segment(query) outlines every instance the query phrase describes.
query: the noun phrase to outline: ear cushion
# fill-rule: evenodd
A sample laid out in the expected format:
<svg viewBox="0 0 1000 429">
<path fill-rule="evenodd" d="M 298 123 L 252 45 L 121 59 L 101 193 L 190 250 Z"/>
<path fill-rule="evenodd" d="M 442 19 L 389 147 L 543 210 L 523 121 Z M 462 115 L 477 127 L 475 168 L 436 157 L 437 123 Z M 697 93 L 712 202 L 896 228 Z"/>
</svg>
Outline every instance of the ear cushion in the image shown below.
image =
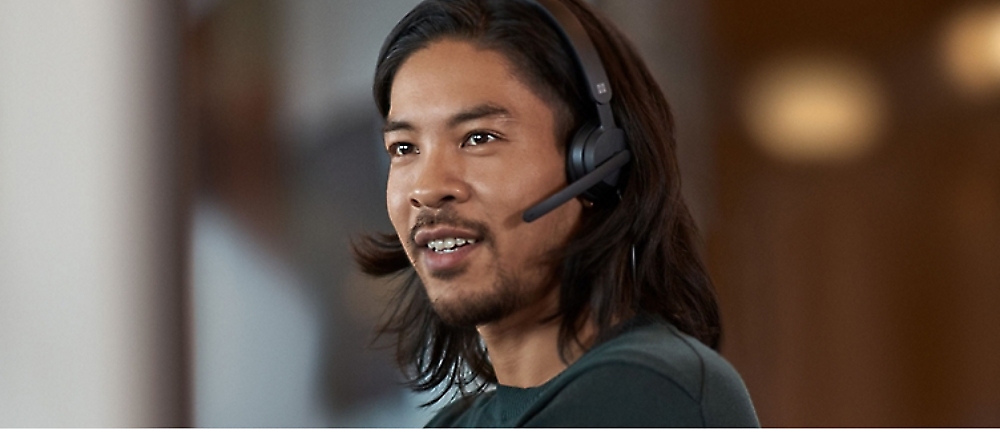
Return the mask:
<svg viewBox="0 0 1000 429">
<path fill-rule="evenodd" d="M 567 149 L 567 172 L 568 178 L 571 183 L 591 172 L 604 162 L 622 150 L 626 149 L 624 132 L 618 128 L 607 130 L 602 129 L 593 123 L 589 123 L 577 130 Z M 612 198 L 615 194 L 621 170 L 619 169 L 606 177 L 599 183 L 582 194 L 587 200 L 598 202 Z"/>
</svg>

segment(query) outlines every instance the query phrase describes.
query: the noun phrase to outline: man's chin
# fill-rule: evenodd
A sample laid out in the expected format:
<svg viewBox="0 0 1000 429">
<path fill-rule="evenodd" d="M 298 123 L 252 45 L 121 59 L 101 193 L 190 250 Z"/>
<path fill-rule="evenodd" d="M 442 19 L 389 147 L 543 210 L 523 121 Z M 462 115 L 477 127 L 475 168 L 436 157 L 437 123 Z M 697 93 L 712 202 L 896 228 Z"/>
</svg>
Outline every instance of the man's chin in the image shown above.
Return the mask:
<svg viewBox="0 0 1000 429">
<path fill-rule="evenodd" d="M 435 280 L 444 281 L 448 281 L 453 280 L 463 275 L 468 271 L 467 267 L 464 266 L 456 268 L 450 269 L 434 270 L 429 272 L 429 277 Z"/>
<path fill-rule="evenodd" d="M 509 312 L 508 310 L 500 307 L 472 307 L 458 303 L 442 303 L 439 301 L 433 304 L 434 311 L 445 324 L 453 327 L 464 328 L 474 328 L 481 325 L 497 321 L 503 319 Z"/>
<path fill-rule="evenodd" d="M 520 298 L 514 289 L 507 288 L 508 285 L 493 284 L 488 290 L 474 293 L 469 289 L 474 289 L 476 285 L 469 284 L 463 285 L 452 285 L 448 286 L 461 288 L 458 290 L 453 290 L 451 296 L 434 298 L 432 304 L 434 311 L 445 324 L 455 327 L 471 328 L 485 324 L 498 321 L 511 314 L 519 307 Z M 432 285 L 426 285 L 432 288 L 437 285 Z"/>
</svg>

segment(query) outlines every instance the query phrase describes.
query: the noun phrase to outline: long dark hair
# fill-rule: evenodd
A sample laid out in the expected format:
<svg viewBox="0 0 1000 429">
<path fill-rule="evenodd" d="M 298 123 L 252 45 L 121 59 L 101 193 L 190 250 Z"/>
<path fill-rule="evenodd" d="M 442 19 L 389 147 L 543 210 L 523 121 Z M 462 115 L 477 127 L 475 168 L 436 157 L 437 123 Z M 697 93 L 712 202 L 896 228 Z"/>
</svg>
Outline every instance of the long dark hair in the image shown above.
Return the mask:
<svg viewBox="0 0 1000 429">
<path fill-rule="evenodd" d="M 584 215 L 579 229 L 566 248 L 562 258 L 559 306 L 560 325 L 559 347 L 564 353 L 578 338 L 581 322 L 589 318 L 597 327 L 597 343 L 614 336 L 622 322 L 640 314 L 657 315 L 714 349 L 718 347 L 721 331 L 717 303 L 709 277 L 694 244 L 695 227 L 681 195 L 680 177 L 676 160 L 673 121 L 666 98 L 632 45 L 617 29 L 580 0 L 556 0 L 564 3 L 581 21 L 602 58 L 615 94 L 612 104 L 615 119 L 625 131 L 633 156 L 619 201 L 598 204 Z M 559 125 L 564 134 L 597 114 L 583 92 L 587 85 L 555 30 L 548 25 L 535 7 L 520 0 L 426 0 L 404 17 L 387 38 L 380 52 L 373 89 L 376 103 L 384 118 L 388 113 L 394 75 L 409 56 L 435 41 L 448 38 L 466 41 L 504 54 L 518 70 L 520 77 L 557 112 L 568 112 Z M 361 235 L 353 244 L 354 255 L 362 270 L 370 275 L 403 277 L 377 335 L 396 339 L 397 361 L 407 374 L 410 387 L 421 392 L 441 388 L 433 404 L 454 387 L 463 395 L 480 390 L 497 381 L 484 346 L 475 329 L 450 326 L 441 321 L 433 309 L 422 284 L 395 234 Z M 635 253 L 634 275 L 631 260 Z"/>
</svg>

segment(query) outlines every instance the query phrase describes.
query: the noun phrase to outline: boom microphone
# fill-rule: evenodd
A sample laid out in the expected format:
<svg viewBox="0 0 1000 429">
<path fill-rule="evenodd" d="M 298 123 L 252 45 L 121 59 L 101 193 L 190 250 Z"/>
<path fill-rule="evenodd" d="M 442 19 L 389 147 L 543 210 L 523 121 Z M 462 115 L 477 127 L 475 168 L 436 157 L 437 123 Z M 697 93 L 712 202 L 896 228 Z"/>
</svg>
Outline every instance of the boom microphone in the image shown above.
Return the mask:
<svg viewBox="0 0 1000 429">
<path fill-rule="evenodd" d="M 583 176 L 558 192 L 525 211 L 522 218 L 525 222 L 529 223 L 548 213 L 554 209 L 586 191 L 623 167 L 630 161 L 630 150 L 624 149 L 614 155 L 591 172 Z"/>
</svg>

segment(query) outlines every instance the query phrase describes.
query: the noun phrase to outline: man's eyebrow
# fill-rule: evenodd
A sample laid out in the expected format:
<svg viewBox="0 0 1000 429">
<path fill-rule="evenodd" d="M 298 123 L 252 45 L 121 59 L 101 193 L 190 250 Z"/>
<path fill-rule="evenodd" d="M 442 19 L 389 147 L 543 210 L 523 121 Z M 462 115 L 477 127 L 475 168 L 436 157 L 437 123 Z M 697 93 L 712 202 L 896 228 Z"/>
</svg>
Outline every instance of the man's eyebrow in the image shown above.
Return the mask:
<svg viewBox="0 0 1000 429">
<path fill-rule="evenodd" d="M 465 122 L 471 121 L 484 118 L 491 117 L 509 118 L 511 115 L 510 111 L 503 107 L 492 103 L 485 103 L 457 113 L 448 121 L 448 126 L 453 128 Z"/>
<path fill-rule="evenodd" d="M 507 118 L 511 117 L 510 111 L 504 107 L 491 103 L 485 103 L 462 111 L 455 114 L 448 120 L 448 127 L 453 128 L 465 122 L 491 117 Z M 398 131 L 412 131 L 416 128 L 411 122 L 396 120 L 388 120 L 382 128 L 383 134 Z"/>
<path fill-rule="evenodd" d="M 396 131 L 411 131 L 416 128 L 410 123 L 405 121 L 400 121 L 390 120 L 385 123 L 383 127 L 383 134 L 385 134 Z"/>
</svg>

